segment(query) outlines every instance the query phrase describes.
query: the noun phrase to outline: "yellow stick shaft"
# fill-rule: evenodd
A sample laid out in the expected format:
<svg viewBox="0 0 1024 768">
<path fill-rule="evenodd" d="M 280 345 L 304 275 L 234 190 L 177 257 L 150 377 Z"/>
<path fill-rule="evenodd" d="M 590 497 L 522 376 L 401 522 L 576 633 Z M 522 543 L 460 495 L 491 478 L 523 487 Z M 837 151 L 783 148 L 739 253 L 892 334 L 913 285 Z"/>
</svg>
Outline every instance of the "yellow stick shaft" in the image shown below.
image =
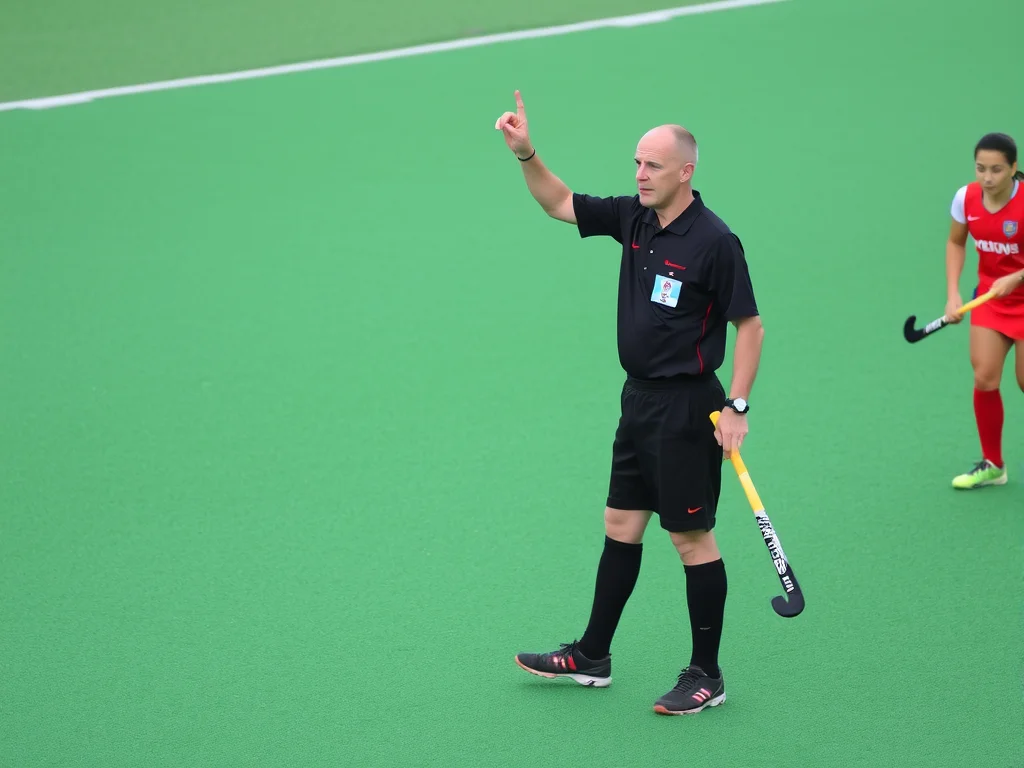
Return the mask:
<svg viewBox="0 0 1024 768">
<path fill-rule="evenodd" d="M 965 304 L 958 310 L 958 314 L 963 315 L 980 305 L 984 303 L 993 297 L 993 293 L 991 291 L 981 295 Z"/>
<path fill-rule="evenodd" d="M 756 513 L 764 511 L 764 507 L 738 450 L 734 449 L 730 451 L 730 460 L 738 476 L 752 510 Z M 714 411 L 710 417 L 713 424 L 717 427 L 718 419 L 720 415 L 720 411 Z"/>
</svg>

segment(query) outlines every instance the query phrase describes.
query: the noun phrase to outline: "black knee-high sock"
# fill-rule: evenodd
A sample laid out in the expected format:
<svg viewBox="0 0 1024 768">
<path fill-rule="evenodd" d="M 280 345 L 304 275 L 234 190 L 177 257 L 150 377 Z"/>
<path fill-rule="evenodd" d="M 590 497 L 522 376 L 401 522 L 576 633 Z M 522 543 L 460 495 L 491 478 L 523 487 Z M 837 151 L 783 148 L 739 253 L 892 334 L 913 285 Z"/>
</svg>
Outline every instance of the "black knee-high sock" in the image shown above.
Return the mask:
<svg viewBox="0 0 1024 768">
<path fill-rule="evenodd" d="M 686 580 L 686 594 L 692 638 L 692 653 L 690 663 L 699 667 L 714 678 L 719 675 L 718 654 L 721 640 L 727 589 L 727 579 L 723 559 L 694 566 L 684 565 Z"/>
<path fill-rule="evenodd" d="M 580 652 L 588 658 L 598 660 L 609 654 L 611 642 L 623 610 L 636 584 L 641 566 L 642 544 L 625 543 L 606 537 L 597 573 L 591 616 L 586 630 L 579 643 Z"/>
</svg>

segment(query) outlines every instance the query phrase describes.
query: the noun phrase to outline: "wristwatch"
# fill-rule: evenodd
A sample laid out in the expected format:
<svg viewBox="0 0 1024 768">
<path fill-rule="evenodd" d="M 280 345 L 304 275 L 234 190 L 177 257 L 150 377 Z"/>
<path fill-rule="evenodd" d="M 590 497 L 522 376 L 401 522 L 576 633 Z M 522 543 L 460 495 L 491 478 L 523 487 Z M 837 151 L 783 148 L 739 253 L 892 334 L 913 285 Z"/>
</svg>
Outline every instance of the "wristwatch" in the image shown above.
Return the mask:
<svg viewBox="0 0 1024 768">
<path fill-rule="evenodd" d="M 742 398 L 730 399 L 732 398 L 726 398 L 725 403 L 726 406 L 731 408 L 738 413 L 743 414 L 747 413 L 749 410 L 749 404 Z"/>
</svg>

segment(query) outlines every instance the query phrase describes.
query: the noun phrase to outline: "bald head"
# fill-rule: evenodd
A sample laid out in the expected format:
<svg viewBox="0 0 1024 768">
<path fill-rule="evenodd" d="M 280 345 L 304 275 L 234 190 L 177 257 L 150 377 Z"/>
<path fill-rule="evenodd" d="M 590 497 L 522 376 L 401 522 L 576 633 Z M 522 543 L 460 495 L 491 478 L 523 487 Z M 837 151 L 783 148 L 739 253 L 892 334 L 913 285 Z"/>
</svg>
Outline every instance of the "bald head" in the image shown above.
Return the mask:
<svg viewBox="0 0 1024 768">
<path fill-rule="evenodd" d="M 680 125 L 671 125 L 660 125 L 647 131 L 641 141 L 645 139 L 655 144 L 664 152 L 670 152 L 675 155 L 681 163 L 692 163 L 696 166 L 697 158 L 697 142 L 691 133 Z"/>
<path fill-rule="evenodd" d="M 643 135 L 638 143 L 635 158 L 637 165 L 637 182 L 639 198 L 642 205 L 660 212 L 666 212 L 670 220 L 694 198 L 690 186 L 697 160 L 697 146 L 693 135 L 680 125 L 668 124 L 653 128 Z"/>
<path fill-rule="evenodd" d="M 684 162 L 696 164 L 698 157 L 698 150 L 696 141 L 693 135 L 688 130 L 681 126 L 677 125 L 669 125 L 668 127 L 675 138 L 680 153 Z"/>
<path fill-rule="evenodd" d="M 667 124 L 650 129 L 641 139 L 638 148 L 651 150 L 666 158 L 670 157 L 682 165 L 689 163 L 696 165 L 698 156 L 698 151 L 695 138 L 689 131 L 680 125 L 672 124 Z"/>
</svg>

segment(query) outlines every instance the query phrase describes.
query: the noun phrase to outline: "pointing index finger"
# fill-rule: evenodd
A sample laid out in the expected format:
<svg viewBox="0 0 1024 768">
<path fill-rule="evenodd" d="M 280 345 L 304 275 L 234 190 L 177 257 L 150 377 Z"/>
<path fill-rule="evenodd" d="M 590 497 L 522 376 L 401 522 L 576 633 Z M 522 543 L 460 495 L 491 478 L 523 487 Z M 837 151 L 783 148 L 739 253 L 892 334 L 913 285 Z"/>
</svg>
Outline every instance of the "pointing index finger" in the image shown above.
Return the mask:
<svg viewBox="0 0 1024 768">
<path fill-rule="evenodd" d="M 517 111 L 519 116 L 521 117 L 525 116 L 525 109 L 521 94 L 519 90 L 515 90 L 515 95 L 517 106 Z"/>
</svg>

